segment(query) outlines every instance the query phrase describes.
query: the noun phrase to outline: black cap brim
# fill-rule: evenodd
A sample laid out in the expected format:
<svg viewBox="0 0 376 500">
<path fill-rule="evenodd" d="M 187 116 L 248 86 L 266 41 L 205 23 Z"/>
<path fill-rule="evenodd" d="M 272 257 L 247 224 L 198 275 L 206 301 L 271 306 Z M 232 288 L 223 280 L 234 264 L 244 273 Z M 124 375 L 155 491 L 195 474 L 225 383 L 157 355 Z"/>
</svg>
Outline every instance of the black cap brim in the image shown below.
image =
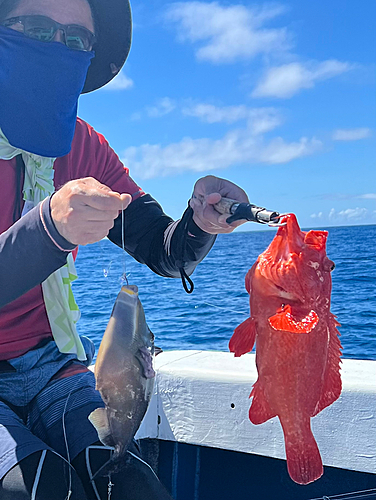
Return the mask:
<svg viewBox="0 0 376 500">
<path fill-rule="evenodd" d="M 130 5 L 128 0 L 89 0 L 90 5 L 93 13 L 95 24 L 97 42 L 94 48 L 95 56 L 92 60 L 87 75 L 85 84 L 82 93 L 87 93 L 100 88 L 113 79 L 118 73 L 124 64 L 126 60 L 130 50 L 132 34 L 132 22 Z"/>
</svg>

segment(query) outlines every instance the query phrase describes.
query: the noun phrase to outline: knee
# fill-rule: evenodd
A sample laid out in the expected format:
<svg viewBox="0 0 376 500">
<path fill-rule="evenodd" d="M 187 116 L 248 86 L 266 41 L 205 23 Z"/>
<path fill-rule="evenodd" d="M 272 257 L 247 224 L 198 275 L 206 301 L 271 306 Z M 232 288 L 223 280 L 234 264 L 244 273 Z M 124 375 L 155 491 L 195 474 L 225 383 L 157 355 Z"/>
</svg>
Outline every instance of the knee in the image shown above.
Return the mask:
<svg viewBox="0 0 376 500">
<path fill-rule="evenodd" d="M 71 500 L 85 500 L 86 496 L 81 482 L 75 470 L 60 456 L 49 450 L 44 450 L 33 453 L 21 461 L 6 474 L 0 484 L 0 500 L 66 500 L 68 497 Z"/>
</svg>

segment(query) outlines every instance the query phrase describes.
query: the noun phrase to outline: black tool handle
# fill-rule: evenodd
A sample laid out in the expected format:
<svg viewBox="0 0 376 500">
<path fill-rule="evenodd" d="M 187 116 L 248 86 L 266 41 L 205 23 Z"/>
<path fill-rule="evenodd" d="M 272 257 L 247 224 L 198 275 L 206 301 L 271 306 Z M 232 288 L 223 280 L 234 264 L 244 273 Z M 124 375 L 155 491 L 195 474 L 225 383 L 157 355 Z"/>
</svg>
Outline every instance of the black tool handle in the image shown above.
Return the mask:
<svg viewBox="0 0 376 500">
<path fill-rule="evenodd" d="M 223 197 L 214 207 L 220 214 L 232 214 L 226 221 L 229 224 L 238 220 L 246 220 L 260 223 L 269 224 L 278 223 L 280 213 L 274 211 L 270 211 L 263 207 L 259 207 L 255 205 L 246 203 L 239 203 L 238 201 Z"/>
</svg>

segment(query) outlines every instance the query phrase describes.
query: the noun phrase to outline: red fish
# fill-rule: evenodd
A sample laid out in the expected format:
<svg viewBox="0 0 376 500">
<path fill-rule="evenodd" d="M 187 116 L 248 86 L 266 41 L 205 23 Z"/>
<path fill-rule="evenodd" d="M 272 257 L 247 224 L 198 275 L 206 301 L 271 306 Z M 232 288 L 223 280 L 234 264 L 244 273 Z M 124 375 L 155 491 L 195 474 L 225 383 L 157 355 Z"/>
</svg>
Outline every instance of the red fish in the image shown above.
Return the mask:
<svg viewBox="0 0 376 500">
<path fill-rule="evenodd" d="M 230 351 L 239 356 L 251 351 L 256 341 L 256 361 L 258 377 L 250 395 L 253 399 L 249 412 L 249 418 L 253 424 L 260 424 L 278 415 L 284 432 L 287 466 L 291 479 L 300 484 L 307 484 L 316 480 L 323 474 L 323 465 L 317 444 L 311 430 L 310 419 L 335 401 L 341 393 L 340 362 L 341 347 L 336 318 L 330 311 L 331 273 L 335 265 L 326 255 L 327 232 L 319 230 L 301 231 L 294 214 L 289 214 L 282 220 L 287 224 L 280 228 L 267 250 L 261 254 L 245 278 L 246 289 L 250 295 L 251 316 L 237 327 L 229 343 Z"/>
</svg>

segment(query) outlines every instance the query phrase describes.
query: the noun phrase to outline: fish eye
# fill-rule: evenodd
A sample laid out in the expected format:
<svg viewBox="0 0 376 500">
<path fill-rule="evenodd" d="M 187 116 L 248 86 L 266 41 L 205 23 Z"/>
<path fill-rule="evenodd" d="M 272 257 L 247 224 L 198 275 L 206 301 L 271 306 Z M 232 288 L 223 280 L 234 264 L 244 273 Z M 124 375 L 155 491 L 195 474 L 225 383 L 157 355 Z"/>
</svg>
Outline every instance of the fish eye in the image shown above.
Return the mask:
<svg viewBox="0 0 376 500">
<path fill-rule="evenodd" d="M 326 259 L 324 263 L 323 262 L 323 267 L 324 271 L 330 272 L 334 270 L 335 268 L 335 263 L 329 259 Z"/>
<path fill-rule="evenodd" d="M 330 272 L 334 270 L 335 268 L 335 263 L 331 260 L 329 258 L 325 258 L 323 264 L 323 270 L 327 272 Z"/>
</svg>

